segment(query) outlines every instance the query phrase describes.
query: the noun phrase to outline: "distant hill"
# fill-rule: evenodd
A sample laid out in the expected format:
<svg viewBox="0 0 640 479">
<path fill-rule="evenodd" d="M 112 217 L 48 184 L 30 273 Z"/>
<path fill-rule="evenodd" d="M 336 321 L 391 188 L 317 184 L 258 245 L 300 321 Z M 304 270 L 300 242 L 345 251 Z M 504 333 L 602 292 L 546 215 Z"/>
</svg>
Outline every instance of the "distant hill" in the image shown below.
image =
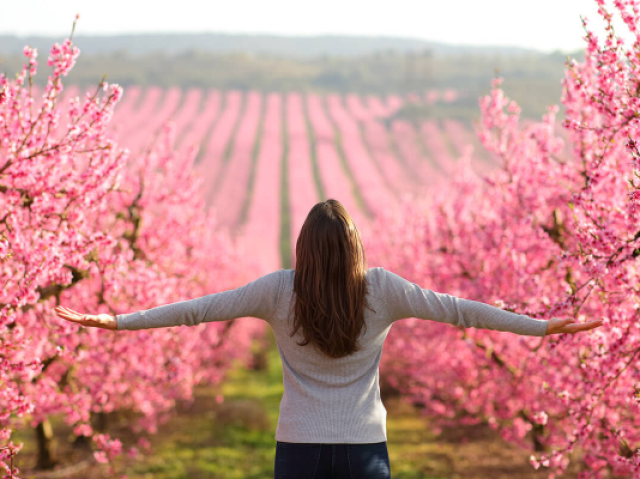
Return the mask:
<svg viewBox="0 0 640 479">
<path fill-rule="evenodd" d="M 489 92 L 492 78 L 498 75 L 504 77 L 503 90 L 521 105 L 524 116 L 539 117 L 546 113 L 547 104 L 559 104 L 567 54 L 559 51 L 548 54 L 523 48 L 458 46 L 407 38 L 363 37 L 281 37 L 273 35 L 230 35 L 212 34 L 152 34 L 105 36 L 74 36 L 74 42 L 81 50 L 80 58 L 63 83 L 83 86 L 96 85 L 105 73 L 109 82 L 123 85 L 214 88 L 219 90 L 306 91 L 389 95 L 422 94 L 431 88 L 440 91 L 451 89 L 461 93 L 456 102 L 405 112 L 412 117 L 428 116 L 470 118 L 478 116 L 478 98 Z M 22 66 L 25 60 L 22 50 L 27 43 L 39 50 L 39 71 L 34 80 L 35 84 L 44 85 L 51 69 L 45 64 L 51 45 L 64 39 L 51 37 L 19 37 L 0 36 L 0 72 L 12 77 Z M 582 50 L 569 55 L 579 61 L 583 58 Z"/>
<path fill-rule="evenodd" d="M 293 36 L 205 33 L 158 33 L 104 36 L 78 34 L 73 36 L 76 44 L 86 54 L 107 54 L 119 51 L 126 51 L 131 55 L 144 55 L 156 52 L 176 54 L 191 50 L 197 50 L 216 53 L 240 53 L 276 56 L 292 58 L 309 58 L 327 56 L 353 57 L 392 51 L 400 53 L 429 51 L 433 56 L 466 55 L 487 55 L 516 56 L 526 54 L 543 54 L 535 50 L 516 47 L 494 46 L 455 45 L 410 38 L 388 37 L 344 36 Z M 0 35 L 0 56 L 20 53 L 27 43 L 43 52 L 48 51 L 53 42 L 61 42 L 64 37 Z"/>
</svg>

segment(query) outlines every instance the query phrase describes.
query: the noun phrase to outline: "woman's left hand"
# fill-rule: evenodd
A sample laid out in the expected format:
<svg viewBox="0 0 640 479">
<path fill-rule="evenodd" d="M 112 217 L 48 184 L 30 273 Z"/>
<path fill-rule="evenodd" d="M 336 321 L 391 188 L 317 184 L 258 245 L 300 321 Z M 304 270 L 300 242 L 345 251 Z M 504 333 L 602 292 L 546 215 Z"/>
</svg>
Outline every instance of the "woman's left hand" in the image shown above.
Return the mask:
<svg viewBox="0 0 640 479">
<path fill-rule="evenodd" d="M 89 315 L 91 314 L 82 314 L 71 309 L 61 306 L 57 306 L 55 309 L 57 315 L 66 320 L 86 326 L 95 327 L 112 330 L 117 330 L 117 321 L 115 316 L 107 314 Z"/>
</svg>

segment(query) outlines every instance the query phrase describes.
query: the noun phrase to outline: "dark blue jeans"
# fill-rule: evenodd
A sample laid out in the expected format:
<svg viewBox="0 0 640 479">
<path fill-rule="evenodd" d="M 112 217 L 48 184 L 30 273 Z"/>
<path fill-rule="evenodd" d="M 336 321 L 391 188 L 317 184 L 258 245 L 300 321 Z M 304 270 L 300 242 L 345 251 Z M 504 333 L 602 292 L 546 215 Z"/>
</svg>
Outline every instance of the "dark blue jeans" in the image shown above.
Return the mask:
<svg viewBox="0 0 640 479">
<path fill-rule="evenodd" d="M 277 441 L 275 459 L 274 479 L 391 479 L 387 442 L 364 444 L 326 444 L 304 443 L 290 443 Z"/>
</svg>

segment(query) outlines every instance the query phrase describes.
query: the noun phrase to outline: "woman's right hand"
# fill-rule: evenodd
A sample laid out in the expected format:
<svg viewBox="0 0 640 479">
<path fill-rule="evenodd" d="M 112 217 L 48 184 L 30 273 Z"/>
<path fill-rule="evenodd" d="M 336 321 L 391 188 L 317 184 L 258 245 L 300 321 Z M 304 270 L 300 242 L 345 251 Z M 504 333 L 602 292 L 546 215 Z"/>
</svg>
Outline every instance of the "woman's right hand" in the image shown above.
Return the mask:
<svg viewBox="0 0 640 479">
<path fill-rule="evenodd" d="M 590 330 L 602 326 L 603 322 L 603 319 L 581 323 L 579 323 L 573 318 L 562 319 L 558 318 L 551 318 L 548 322 L 546 335 L 567 333 L 574 334 L 578 332 Z"/>
<path fill-rule="evenodd" d="M 95 327 L 112 330 L 117 330 L 117 321 L 116 316 L 108 314 L 101 314 L 95 315 L 87 314 L 83 314 L 63 306 L 58 306 L 54 309 L 57 315 L 66 320 L 72 322 L 79 324 L 83 326 Z"/>
</svg>

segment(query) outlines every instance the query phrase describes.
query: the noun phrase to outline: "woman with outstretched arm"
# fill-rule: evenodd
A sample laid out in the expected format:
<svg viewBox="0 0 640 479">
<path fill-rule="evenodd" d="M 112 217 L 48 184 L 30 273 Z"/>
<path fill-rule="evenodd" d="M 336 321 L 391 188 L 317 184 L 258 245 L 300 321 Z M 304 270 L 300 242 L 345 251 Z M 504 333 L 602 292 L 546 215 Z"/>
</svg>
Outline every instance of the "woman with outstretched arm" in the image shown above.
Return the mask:
<svg viewBox="0 0 640 479">
<path fill-rule="evenodd" d="M 307 217 L 297 240 L 295 269 L 282 269 L 265 275 L 239 288 L 127 314 L 82 314 L 61 306 L 55 309 L 60 317 L 83 325 L 121 331 L 177 326 L 193 326 L 205 322 L 229 320 L 244 317 L 255 317 L 267 321 L 273 330 L 283 367 L 284 390 L 276 432 L 275 477 L 306 477 L 318 479 L 333 477 L 362 477 L 386 479 L 391 477 L 386 434 L 386 411 L 380 399 L 378 368 L 384 341 L 394 321 L 412 317 L 460 326 L 510 332 L 521 335 L 539 336 L 586 331 L 602 325 L 602 320 L 578 323 L 571 319 L 540 320 L 507 311 L 482 303 L 424 289 L 381 267 L 368 268 L 359 232 L 346 209 L 338 201 L 330 199 L 316 204 Z"/>
</svg>

